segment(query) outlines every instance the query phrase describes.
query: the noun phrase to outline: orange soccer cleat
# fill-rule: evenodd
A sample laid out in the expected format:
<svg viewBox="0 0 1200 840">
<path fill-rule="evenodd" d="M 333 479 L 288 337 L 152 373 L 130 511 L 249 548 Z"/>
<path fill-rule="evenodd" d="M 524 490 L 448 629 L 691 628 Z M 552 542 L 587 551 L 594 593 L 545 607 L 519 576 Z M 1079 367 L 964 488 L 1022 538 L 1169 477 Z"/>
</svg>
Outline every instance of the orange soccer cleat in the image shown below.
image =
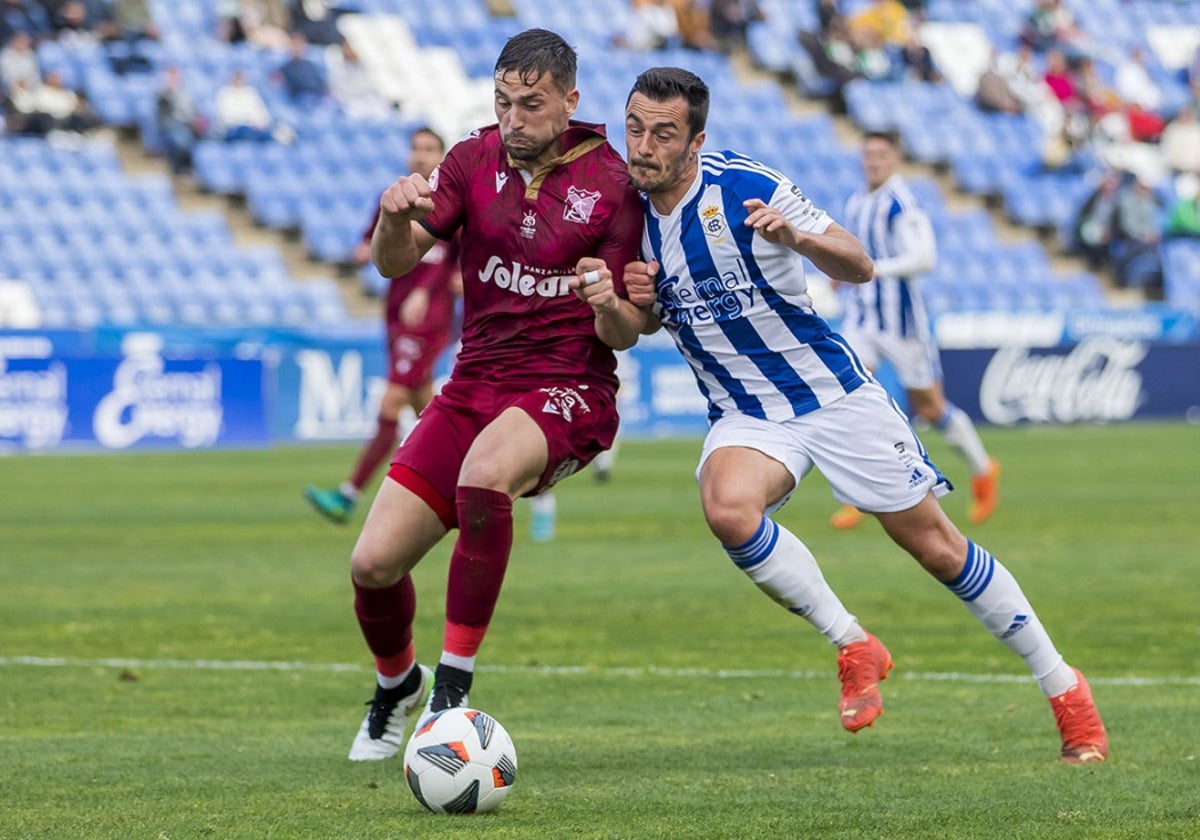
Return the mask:
<svg viewBox="0 0 1200 840">
<path fill-rule="evenodd" d="M 976 525 L 982 524 L 992 516 L 998 503 L 998 482 L 1001 472 L 998 462 L 994 459 L 989 459 L 986 473 L 972 477 L 972 488 L 973 502 L 968 513 L 969 521 Z"/>
<path fill-rule="evenodd" d="M 1076 686 L 1056 696 L 1049 698 L 1062 739 L 1061 761 L 1071 763 L 1090 763 L 1106 761 L 1108 746 L 1106 730 L 1095 704 L 1087 681 L 1078 669 L 1072 669 L 1077 676 L 1078 682 Z"/>
<path fill-rule="evenodd" d="M 849 505 L 844 505 L 830 517 L 830 523 L 833 528 L 839 530 L 847 530 L 855 528 L 861 523 L 865 516 L 861 511 L 854 507 Z"/>
<path fill-rule="evenodd" d="M 838 656 L 838 677 L 842 684 L 841 698 L 839 708 L 841 723 L 851 733 L 873 725 L 876 718 L 882 714 L 883 708 L 878 683 L 886 678 L 893 665 L 892 657 L 881 641 L 869 633 L 866 641 L 849 644 L 840 650 Z"/>
</svg>

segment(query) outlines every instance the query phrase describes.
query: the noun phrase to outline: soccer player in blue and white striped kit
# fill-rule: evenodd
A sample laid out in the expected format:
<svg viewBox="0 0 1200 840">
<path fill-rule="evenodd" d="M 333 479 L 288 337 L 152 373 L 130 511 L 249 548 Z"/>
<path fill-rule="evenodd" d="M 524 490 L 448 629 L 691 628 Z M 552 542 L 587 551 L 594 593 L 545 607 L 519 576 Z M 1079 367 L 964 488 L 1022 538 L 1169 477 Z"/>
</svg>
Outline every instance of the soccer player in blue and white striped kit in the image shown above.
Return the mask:
<svg viewBox="0 0 1200 840">
<path fill-rule="evenodd" d="M 674 338 L 709 403 L 710 426 L 697 472 L 706 522 L 733 561 L 767 596 L 808 621 L 838 648 L 841 724 L 852 733 L 872 724 L 882 711 L 879 683 L 893 665 L 885 645 L 864 630 L 828 586 L 811 552 L 796 536 L 770 518 L 814 465 L 823 473 L 839 500 L 875 514 L 889 536 L 950 590 L 999 641 L 1023 659 L 1051 703 L 1062 740 L 1061 759 L 1075 763 L 1101 761 L 1107 756 L 1107 735 L 1083 674 L 1065 663 L 1012 574 L 988 552 L 962 535 L 941 509 L 936 497 L 950 489 L 903 415 L 841 337 L 814 312 L 806 288 L 802 256 L 834 279 L 862 284 L 873 277 L 873 263 L 857 240 L 814 205 L 783 174 L 734 152 L 701 152 L 709 102 L 708 87 L 694 74 L 678 68 L 653 68 L 639 75 L 625 107 L 629 174 L 643 195 L 646 221 L 641 260 L 625 267 L 624 275 L 631 301 L 646 308 L 648 333 L 663 325 Z"/>
<path fill-rule="evenodd" d="M 906 394 L 909 410 L 941 432 L 946 440 L 966 460 L 971 476 L 972 503 L 967 515 L 971 524 L 982 524 L 992 515 L 998 500 L 999 465 L 988 454 L 969 416 L 945 397 L 938 349 L 920 291 L 921 276 L 934 268 L 937 260 L 937 244 L 932 224 L 899 171 L 902 159 L 897 137 L 891 132 L 869 132 L 863 140 L 861 159 L 867 187 L 848 197 L 845 213 L 846 226 L 863 245 L 875 264 L 875 280 L 865 284 L 838 284 L 846 308 L 840 331 L 868 369 L 875 370 L 880 361 L 888 360 Z M 864 516 L 857 508 L 847 505 L 832 516 L 831 523 L 840 530 L 855 527 Z"/>
</svg>

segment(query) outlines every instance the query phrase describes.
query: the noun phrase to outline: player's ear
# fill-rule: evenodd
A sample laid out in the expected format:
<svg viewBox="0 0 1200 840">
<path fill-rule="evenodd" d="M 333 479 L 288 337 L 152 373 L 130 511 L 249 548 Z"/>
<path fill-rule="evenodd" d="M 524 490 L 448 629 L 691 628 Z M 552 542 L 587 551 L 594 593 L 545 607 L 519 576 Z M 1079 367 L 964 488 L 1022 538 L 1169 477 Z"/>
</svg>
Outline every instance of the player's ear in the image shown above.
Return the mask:
<svg viewBox="0 0 1200 840">
<path fill-rule="evenodd" d="M 575 112 L 579 103 L 580 93 L 578 89 L 576 88 L 567 93 L 565 100 L 566 112 L 569 119 Z"/>
<path fill-rule="evenodd" d="M 693 137 L 689 145 L 690 151 L 693 156 L 699 153 L 703 145 L 706 138 L 706 132 L 702 130 Z"/>
</svg>

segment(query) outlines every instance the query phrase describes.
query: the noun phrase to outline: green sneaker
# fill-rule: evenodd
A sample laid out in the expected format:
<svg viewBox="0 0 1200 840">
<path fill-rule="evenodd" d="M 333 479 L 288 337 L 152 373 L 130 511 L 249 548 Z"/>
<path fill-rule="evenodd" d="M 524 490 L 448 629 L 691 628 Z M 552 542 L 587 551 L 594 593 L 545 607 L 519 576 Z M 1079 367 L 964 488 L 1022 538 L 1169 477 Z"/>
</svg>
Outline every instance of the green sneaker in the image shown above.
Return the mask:
<svg viewBox="0 0 1200 840">
<path fill-rule="evenodd" d="M 334 523 L 343 524 L 347 521 L 354 507 L 354 502 L 337 490 L 326 490 L 310 484 L 305 487 L 304 495 L 317 511 Z"/>
</svg>

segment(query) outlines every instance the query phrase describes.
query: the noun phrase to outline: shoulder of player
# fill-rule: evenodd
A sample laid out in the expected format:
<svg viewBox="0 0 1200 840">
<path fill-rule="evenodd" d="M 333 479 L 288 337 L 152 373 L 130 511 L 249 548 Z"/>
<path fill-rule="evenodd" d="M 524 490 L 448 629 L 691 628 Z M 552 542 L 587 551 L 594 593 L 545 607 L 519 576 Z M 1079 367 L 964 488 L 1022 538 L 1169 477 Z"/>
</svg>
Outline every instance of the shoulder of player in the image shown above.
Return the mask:
<svg viewBox="0 0 1200 840">
<path fill-rule="evenodd" d="M 797 193 L 800 189 L 783 173 L 760 161 L 736 152 L 722 151 L 718 152 L 701 152 L 700 164 L 705 186 L 715 185 L 742 201 L 753 198 L 769 202 L 781 187 Z"/>
<path fill-rule="evenodd" d="M 474 129 L 454 143 L 450 149 L 447 155 L 462 156 L 468 159 L 479 154 L 486 149 L 497 148 L 501 146 L 499 128 L 498 123 Z"/>
</svg>

